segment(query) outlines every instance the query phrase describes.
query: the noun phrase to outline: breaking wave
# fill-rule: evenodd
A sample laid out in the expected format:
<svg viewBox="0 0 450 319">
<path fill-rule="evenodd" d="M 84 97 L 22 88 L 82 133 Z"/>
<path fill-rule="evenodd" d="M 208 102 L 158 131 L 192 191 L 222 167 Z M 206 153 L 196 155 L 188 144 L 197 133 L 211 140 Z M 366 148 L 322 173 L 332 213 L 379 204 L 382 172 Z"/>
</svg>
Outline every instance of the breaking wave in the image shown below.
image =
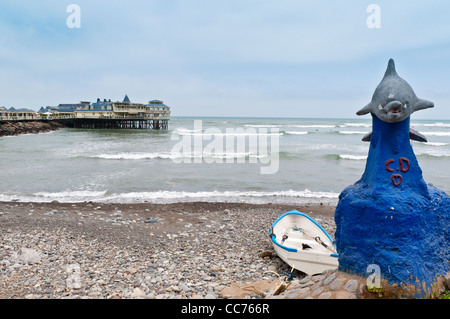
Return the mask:
<svg viewBox="0 0 450 319">
<path fill-rule="evenodd" d="M 450 128 L 450 123 L 436 122 L 437 123 L 423 124 L 423 125 L 427 127 L 439 127 Z"/>
<path fill-rule="evenodd" d="M 288 125 L 289 127 L 306 128 L 333 128 L 337 126 L 333 125 L 329 125 L 317 124 L 312 124 L 310 125 Z"/>
<path fill-rule="evenodd" d="M 270 156 L 270 154 L 264 154 L 249 152 L 228 152 L 224 153 L 216 152 L 207 153 L 209 152 L 199 153 L 187 153 L 170 152 L 166 153 L 130 153 L 108 154 L 102 154 L 90 156 L 90 158 L 106 159 L 111 160 L 138 160 L 153 159 L 174 160 L 186 158 L 186 159 L 205 158 L 227 159 L 252 158 L 264 158 Z"/>
<path fill-rule="evenodd" d="M 450 132 L 421 132 L 425 135 L 432 136 L 450 136 Z"/>
<path fill-rule="evenodd" d="M 206 131 L 204 132 L 184 132 L 182 131 L 177 133 L 182 136 L 270 136 L 272 135 L 276 136 L 280 136 L 284 134 L 285 133 L 277 131 L 275 132 L 248 132 L 244 131 L 240 132 L 216 132 L 211 131 L 211 132 Z"/>
<path fill-rule="evenodd" d="M 286 131 L 285 133 L 289 135 L 306 135 L 309 133 L 306 131 Z"/>
<path fill-rule="evenodd" d="M 245 127 L 262 128 L 278 128 L 283 126 L 281 125 L 273 125 L 265 124 L 257 125 L 253 125 L 247 124 L 249 125 L 244 125 Z"/>
<path fill-rule="evenodd" d="M 366 160 L 367 158 L 367 156 L 363 155 L 354 155 L 344 154 L 340 154 L 339 157 L 340 159 L 351 160 Z"/>
<path fill-rule="evenodd" d="M 107 191 L 68 191 L 51 193 L 47 192 L 40 192 L 29 195 L 11 194 L 0 194 L 0 201 L 35 202 L 49 202 L 56 200 L 61 203 L 80 202 L 89 201 L 103 203 L 142 203 L 146 202 L 159 203 L 167 203 L 197 201 L 216 202 L 242 202 L 251 203 L 296 202 L 303 200 L 327 202 L 334 203 L 340 194 L 331 192 L 316 192 L 306 189 L 302 191 L 291 190 L 274 192 L 242 191 L 201 191 L 197 192 L 175 191 L 135 192 L 116 194 L 107 194 Z"/>
<path fill-rule="evenodd" d="M 338 131 L 338 133 L 343 134 L 349 135 L 350 134 L 366 134 L 369 132 L 355 131 Z"/>
<path fill-rule="evenodd" d="M 366 128 L 372 127 L 372 124 L 370 123 L 345 123 L 343 124 L 339 124 L 338 127 L 343 127 L 341 128 L 350 127 L 368 127 Z"/>
<path fill-rule="evenodd" d="M 432 142 L 426 142 L 423 144 L 431 146 L 445 146 L 449 145 L 448 143 Z"/>
</svg>

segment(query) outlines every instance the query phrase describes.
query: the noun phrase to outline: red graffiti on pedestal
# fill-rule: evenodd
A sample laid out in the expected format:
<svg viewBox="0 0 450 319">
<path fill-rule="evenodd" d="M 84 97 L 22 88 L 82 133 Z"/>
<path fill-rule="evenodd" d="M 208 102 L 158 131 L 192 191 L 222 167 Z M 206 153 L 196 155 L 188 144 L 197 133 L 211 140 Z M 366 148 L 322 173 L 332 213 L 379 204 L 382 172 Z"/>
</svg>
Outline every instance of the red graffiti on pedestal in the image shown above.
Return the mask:
<svg viewBox="0 0 450 319">
<path fill-rule="evenodd" d="M 399 157 L 399 163 L 400 167 L 396 169 L 398 170 L 397 171 L 404 173 L 408 172 L 410 168 L 410 162 L 407 158 L 403 157 Z M 392 174 L 390 178 L 392 182 L 396 187 L 400 185 L 401 184 L 403 179 L 402 175 L 398 174 Z M 390 172 L 394 172 L 394 169 L 390 167 L 391 164 L 395 162 L 395 160 L 394 159 L 390 159 L 385 162 L 385 166 L 386 170 Z"/>
</svg>

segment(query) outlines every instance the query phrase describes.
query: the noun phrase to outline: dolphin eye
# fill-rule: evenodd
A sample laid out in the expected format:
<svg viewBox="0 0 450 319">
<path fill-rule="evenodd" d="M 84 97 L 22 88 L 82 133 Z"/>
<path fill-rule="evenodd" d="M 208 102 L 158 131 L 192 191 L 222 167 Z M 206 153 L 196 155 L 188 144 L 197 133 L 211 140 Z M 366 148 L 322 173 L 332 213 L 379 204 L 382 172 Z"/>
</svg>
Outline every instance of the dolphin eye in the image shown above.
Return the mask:
<svg viewBox="0 0 450 319">
<path fill-rule="evenodd" d="M 380 104 L 378 107 L 379 110 L 382 110 L 383 108 L 384 107 Z"/>
<path fill-rule="evenodd" d="M 404 105 L 405 105 L 405 108 L 408 108 L 409 107 L 409 103 L 407 100 Z"/>
</svg>

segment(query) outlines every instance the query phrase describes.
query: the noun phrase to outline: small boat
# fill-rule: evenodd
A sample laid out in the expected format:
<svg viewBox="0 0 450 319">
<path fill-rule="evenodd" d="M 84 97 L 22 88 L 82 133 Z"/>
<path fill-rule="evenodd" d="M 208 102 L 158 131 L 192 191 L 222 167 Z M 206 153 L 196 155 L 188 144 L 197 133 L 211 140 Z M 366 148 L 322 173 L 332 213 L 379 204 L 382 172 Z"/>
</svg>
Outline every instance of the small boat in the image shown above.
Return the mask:
<svg viewBox="0 0 450 319">
<path fill-rule="evenodd" d="M 314 220 L 308 216 L 296 210 L 294 210 L 284 214 L 275 221 L 272 226 L 270 232 L 271 239 L 275 250 L 278 256 L 290 266 L 309 275 L 321 273 L 327 270 L 333 270 L 338 268 L 338 255 L 332 239 L 328 233 Z"/>
</svg>

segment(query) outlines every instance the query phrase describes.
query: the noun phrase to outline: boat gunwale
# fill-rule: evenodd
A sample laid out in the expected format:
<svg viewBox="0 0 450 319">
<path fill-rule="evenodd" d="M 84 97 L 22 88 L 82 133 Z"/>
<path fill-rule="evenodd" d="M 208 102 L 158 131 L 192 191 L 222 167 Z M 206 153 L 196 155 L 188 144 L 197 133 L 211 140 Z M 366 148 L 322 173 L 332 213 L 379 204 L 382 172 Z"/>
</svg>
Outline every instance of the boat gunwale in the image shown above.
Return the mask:
<svg viewBox="0 0 450 319">
<path fill-rule="evenodd" d="M 332 253 L 330 254 L 321 252 L 313 251 L 310 252 L 306 251 L 299 251 L 298 249 L 285 246 L 280 243 L 276 240 L 276 236 L 273 232 L 273 230 L 276 225 L 280 220 L 289 215 L 299 215 L 303 217 L 305 217 L 314 224 L 319 227 L 320 230 L 327 236 L 329 240 L 333 243 L 333 240 L 326 230 L 319 224 L 313 219 L 309 216 L 297 210 L 293 210 L 286 213 L 285 213 L 275 220 L 271 227 L 270 234 L 272 242 L 281 248 L 289 252 L 308 253 L 334 257 L 338 258 L 339 255 L 336 253 Z M 336 249 L 336 245 L 333 245 L 335 249 Z"/>
</svg>

